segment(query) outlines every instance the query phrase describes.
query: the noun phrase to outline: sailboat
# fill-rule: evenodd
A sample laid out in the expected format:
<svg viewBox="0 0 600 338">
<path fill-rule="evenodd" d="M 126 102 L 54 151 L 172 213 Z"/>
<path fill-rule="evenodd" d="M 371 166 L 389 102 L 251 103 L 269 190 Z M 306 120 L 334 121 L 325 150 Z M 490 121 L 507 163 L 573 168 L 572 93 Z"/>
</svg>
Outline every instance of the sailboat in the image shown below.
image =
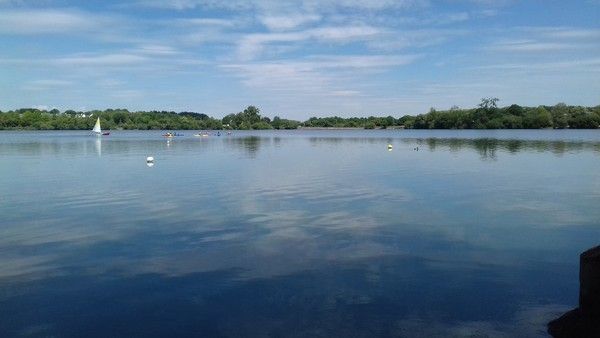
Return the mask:
<svg viewBox="0 0 600 338">
<path fill-rule="evenodd" d="M 100 121 L 99 117 L 98 117 L 94 127 L 92 130 L 94 133 L 95 134 L 99 136 L 100 135 L 108 135 L 111 133 L 109 132 L 105 132 L 103 133 L 101 129 Z"/>
</svg>

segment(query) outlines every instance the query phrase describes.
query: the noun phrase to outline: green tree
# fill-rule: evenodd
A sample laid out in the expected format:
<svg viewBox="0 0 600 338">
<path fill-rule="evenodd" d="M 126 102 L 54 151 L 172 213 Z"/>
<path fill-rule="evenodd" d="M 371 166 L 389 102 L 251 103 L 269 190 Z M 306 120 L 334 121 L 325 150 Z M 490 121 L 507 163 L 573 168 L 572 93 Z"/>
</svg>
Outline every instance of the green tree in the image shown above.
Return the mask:
<svg viewBox="0 0 600 338">
<path fill-rule="evenodd" d="M 275 116 L 273 119 L 271 124 L 274 129 L 280 129 L 282 125 L 281 118 L 279 116 Z"/>
<path fill-rule="evenodd" d="M 573 128 L 586 129 L 597 129 L 600 125 L 600 116 L 590 112 L 584 114 L 580 114 L 573 118 L 570 123 Z"/>
<path fill-rule="evenodd" d="M 567 105 L 563 103 L 558 103 L 553 107 L 551 112 L 553 123 L 554 128 L 562 129 L 565 128 L 569 127 L 569 116 L 568 112 L 569 112 Z"/>
<path fill-rule="evenodd" d="M 248 106 L 242 113 L 242 120 L 250 124 L 256 123 L 260 121 L 261 119 L 260 112 L 258 108 L 254 106 Z"/>
<path fill-rule="evenodd" d="M 528 111 L 525 115 L 523 120 L 523 124 L 525 128 L 532 129 L 536 129 L 543 128 L 552 127 L 552 116 L 544 107 L 540 106 L 538 108 Z"/>
<path fill-rule="evenodd" d="M 488 109 L 493 109 L 497 108 L 497 103 L 499 100 L 499 99 L 494 97 L 491 97 L 487 98 L 483 98 L 482 97 L 481 102 L 478 106 L 483 109 L 490 110 Z"/>
<path fill-rule="evenodd" d="M 523 108 L 520 106 L 516 104 L 514 104 L 507 108 L 506 112 L 511 115 L 518 116 L 523 116 L 524 112 Z"/>
</svg>

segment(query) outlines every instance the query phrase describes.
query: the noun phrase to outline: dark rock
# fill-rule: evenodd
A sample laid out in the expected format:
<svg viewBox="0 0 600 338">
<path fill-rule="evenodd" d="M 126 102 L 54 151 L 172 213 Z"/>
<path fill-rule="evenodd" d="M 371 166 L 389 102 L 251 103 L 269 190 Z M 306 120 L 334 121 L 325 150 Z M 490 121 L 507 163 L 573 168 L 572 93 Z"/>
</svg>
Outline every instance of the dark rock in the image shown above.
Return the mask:
<svg viewBox="0 0 600 338">
<path fill-rule="evenodd" d="M 600 337 L 600 246 L 596 247 L 586 251 L 580 255 L 580 284 L 579 307 L 566 313 L 548 324 L 548 333 L 557 338 L 566 337 Z"/>
<path fill-rule="evenodd" d="M 584 338 L 600 337 L 600 318 L 584 314 L 579 307 L 566 313 L 557 319 L 551 321 L 548 325 L 548 333 L 554 337 L 558 338 L 567 337 L 579 337 Z"/>
<path fill-rule="evenodd" d="M 600 316 L 600 245 L 581 254 L 580 259 L 580 285 L 579 306 L 583 312 L 598 316 Z"/>
</svg>

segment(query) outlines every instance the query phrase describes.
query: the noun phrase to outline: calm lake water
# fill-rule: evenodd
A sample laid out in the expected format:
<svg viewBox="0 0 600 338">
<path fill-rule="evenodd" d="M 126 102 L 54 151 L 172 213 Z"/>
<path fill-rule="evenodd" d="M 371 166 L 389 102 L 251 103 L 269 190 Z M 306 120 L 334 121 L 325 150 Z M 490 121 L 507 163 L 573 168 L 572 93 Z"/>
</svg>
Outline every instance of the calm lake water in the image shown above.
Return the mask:
<svg viewBox="0 0 600 338">
<path fill-rule="evenodd" d="M 243 132 L 197 139 L 191 131 L 181 131 L 185 136 L 166 141 L 159 132 L 116 132 L 100 139 L 83 132 L 0 132 L 0 335 L 45 337 L 186 336 L 318 337 L 545 336 L 546 322 L 578 304 L 578 253 L 600 243 L 600 131 L 392 131 L 293 131 Z M 146 156 L 155 156 L 155 166 L 146 166 Z"/>
</svg>

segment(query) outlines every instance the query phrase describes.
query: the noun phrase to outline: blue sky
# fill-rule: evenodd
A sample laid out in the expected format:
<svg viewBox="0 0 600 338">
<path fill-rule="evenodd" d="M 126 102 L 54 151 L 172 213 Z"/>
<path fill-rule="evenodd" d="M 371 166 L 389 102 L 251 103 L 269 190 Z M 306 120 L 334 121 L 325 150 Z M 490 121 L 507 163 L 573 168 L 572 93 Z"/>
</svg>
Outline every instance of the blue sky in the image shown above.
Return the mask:
<svg viewBox="0 0 600 338">
<path fill-rule="evenodd" d="M 26 0 L 0 0 L 0 110 L 34 107 L 84 110 L 122 107 L 132 110 L 166 110 L 203 112 L 218 117 L 241 110 L 250 103 L 259 107 L 264 115 L 303 119 L 312 116 L 338 115 L 343 116 L 400 115 L 426 112 L 430 108 L 473 107 L 484 97 L 499 97 L 501 105 L 517 104 L 534 106 L 562 102 L 579 105 L 600 105 L 600 0 L 563 1 L 555 0 L 288 0 L 162 0 L 110 1 Z"/>
</svg>

